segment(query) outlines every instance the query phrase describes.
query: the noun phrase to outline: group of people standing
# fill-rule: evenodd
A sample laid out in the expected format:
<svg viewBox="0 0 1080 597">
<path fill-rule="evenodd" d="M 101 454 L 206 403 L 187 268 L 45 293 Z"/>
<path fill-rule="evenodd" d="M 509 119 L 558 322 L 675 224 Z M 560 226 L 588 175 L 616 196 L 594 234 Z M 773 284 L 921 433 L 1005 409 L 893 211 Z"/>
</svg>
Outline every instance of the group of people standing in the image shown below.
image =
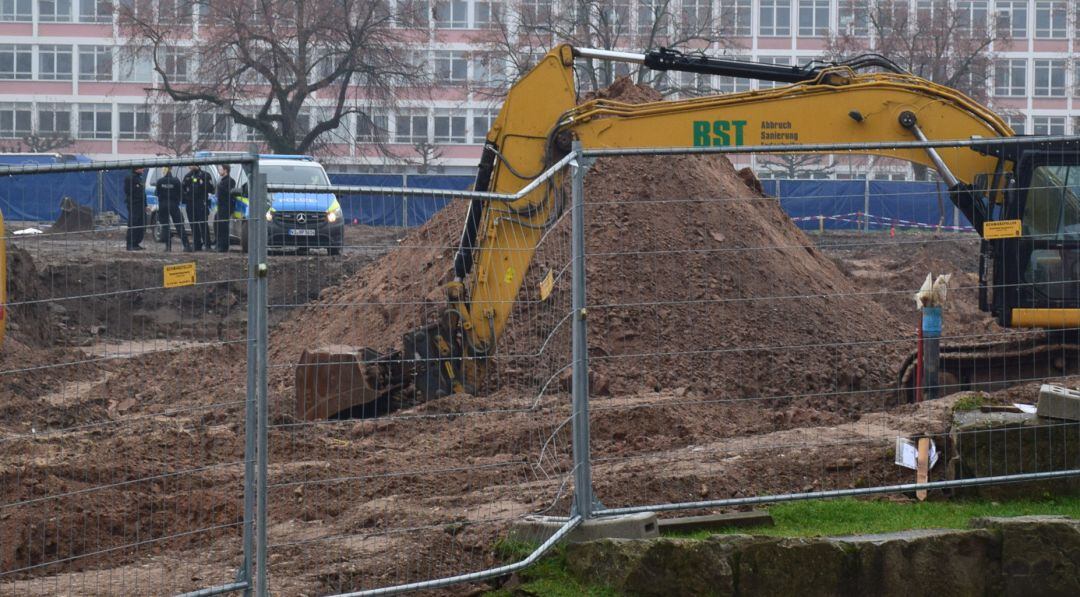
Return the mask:
<svg viewBox="0 0 1080 597">
<path fill-rule="evenodd" d="M 216 251 L 227 252 L 229 247 L 229 223 L 233 210 L 233 194 L 236 187 L 229 165 L 218 165 L 219 179 L 216 187 L 209 173 L 192 164 L 182 180 L 178 179 L 172 172 L 170 167 L 164 167 L 155 185 L 158 201 L 158 224 L 163 227 L 165 250 L 172 251 L 172 235 L 169 223 L 174 225 L 185 252 L 211 250 L 208 221 L 210 208 L 210 195 L 216 195 L 218 207 L 215 220 Z M 129 214 L 126 244 L 129 251 L 145 250 L 141 245 L 145 233 L 146 196 L 145 191 L 144 169 L 136 166 L 124 180 L 124 191 Z M 184 204 L 188 220 L 191 224 L 193 237 L 190 242 L 180 210 L 180 204 Z"/>
</svg>

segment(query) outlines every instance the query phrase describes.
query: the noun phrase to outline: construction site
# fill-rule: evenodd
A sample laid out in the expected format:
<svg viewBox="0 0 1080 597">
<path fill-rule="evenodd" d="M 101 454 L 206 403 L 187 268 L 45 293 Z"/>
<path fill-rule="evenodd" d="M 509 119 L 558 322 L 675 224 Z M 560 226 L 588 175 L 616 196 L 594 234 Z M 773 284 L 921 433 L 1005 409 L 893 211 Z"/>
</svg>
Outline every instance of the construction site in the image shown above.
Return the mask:
<svg viewBox="0 0 1080 597">
<path fill-rule="evenodd" d="M 3 343 L 0 355 L 0 595 L 128 595 L 241 592 L 316 595 L 419 589 L 435 594 L 472 595 L 499 589 L 516 570 L 504 547 L 521 541 L 538 554 L 594 522 L 646 513 L 664 519 L 743 512 L 778 501 L 849 496 L 897 502 L 1076 494 L 1080 484 L 1080 398 L 1073 392 L 1080 374 L 1078 252 L 1080 145 L 1076 138 L 1016 138 L 1000 118 L 964 97 L 902 73 L 862 74 L 856 67 L 763 73 L 791 86 L 741 95 L 673 101 L 626 78 L 595 94 L 577 97 L 571 71 L 582 52 L 562 45 L 509 92 L 472 191 L 414 193 L 409 202 L 447 202 L 426 224 L 409 228 L 346 225 L 339 256 L 267 245 L 267 230 L 281 214 L 258 197 L 305 192 L 306 187 L 258 180 L 258 157 L 159 158 L 145 165 L 239 163 L 252 172 L 243 252 L 199 253 L 126 252 L 123 225 L 19 233 L 33 224 L 7 220 Z M 961 231 L 932 226 L 798 226 L 749 169 L 735 169 L 727 155 L 778 145 L 826 154 L 890 156 L 935 167 L 970 225 Z M 341 205 L 374 193 L 371 189 L 325 186 Z M 661 53 L 656 68 L 718 68 L 700 60 L 680 65 Z M 773 139 L 761 112 L 797 136 Z M 64 166 L 47 166 L 0 173 L 36 177 Z M 90 164 L 78 168 L 127 169 L 135 164 Z M 551 530 L 528 541 L 521 528 Z M 987 233 L 1003 221 L 1016 232 Z"/>
</svg>

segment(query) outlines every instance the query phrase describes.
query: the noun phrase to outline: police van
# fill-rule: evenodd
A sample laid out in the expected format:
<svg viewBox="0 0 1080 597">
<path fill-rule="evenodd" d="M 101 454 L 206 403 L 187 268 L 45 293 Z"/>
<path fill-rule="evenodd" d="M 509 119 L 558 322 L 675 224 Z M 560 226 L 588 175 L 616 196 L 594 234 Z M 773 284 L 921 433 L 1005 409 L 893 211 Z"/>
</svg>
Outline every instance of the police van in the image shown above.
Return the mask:
<svg viewBox="0 0 1080 597">
<path fill-rule="evenodd" d="M 299 252 L 311 248 L 325 248 L 331 256 L 340 254 L 344 241 L 344 221 L 341 208 L 334 193 L 301 192 L 297 193 L 272 193 L 266 217 L 268 222 L 268 248 L 295 247 Z M 310 155 L 259 155 L 259 171 L 266 175 L 267 184 L 328 186 L 330 182 L 324 168 Z M 248 197 L 250 167 L 233 164 L 230 174 L 236 182 L 238 191 L 234 198 L 230 229 L 231 242 L 239 243 L 246 252 L 248 236 Z M 153 191 L 151 182 L 161 175 L 152 171 L 147 176 L 148 211 Z M 247 155 L 234 152 L 197 152 L 193 157 L 206 157 L 228 155 Z M 220 179 L 217 166 L 204 166 L 216 185 Z M 211 196 L 211 220 L 216 219 L 217 205 L 216 196 Z M 155 238 L 164 239 L 162 227 L 155 225 Z M 155 212 L 148 221 L 156 225 L 156 194 L 153 203 Z"/>
</svg>

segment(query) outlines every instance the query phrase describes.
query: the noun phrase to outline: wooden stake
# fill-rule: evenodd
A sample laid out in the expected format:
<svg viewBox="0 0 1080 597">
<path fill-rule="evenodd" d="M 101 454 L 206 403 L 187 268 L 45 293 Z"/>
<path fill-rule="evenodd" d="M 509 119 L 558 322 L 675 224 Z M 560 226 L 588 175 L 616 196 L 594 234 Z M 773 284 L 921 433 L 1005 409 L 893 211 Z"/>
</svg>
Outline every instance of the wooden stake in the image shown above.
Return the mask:
<svg viewBox="0 0 1080 597">
<path fill-rule="evenodd" d="M 928 482 L 929 456 L 930 438 L 926 437 L 921 437 L 918 441 L 917 472 L 917 483 L 922 484 Z M 916 490 L 916 496 L 919 501 L 924 501 L 927 496 L 927 490 Z"/>
</svg>

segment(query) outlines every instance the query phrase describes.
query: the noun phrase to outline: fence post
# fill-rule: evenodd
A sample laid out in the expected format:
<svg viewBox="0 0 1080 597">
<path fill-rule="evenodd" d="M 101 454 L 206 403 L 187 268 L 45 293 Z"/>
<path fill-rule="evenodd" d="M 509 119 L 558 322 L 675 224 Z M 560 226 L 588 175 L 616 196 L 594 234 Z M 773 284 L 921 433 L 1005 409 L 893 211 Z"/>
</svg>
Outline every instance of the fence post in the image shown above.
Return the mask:
<svg viewBox="0 0 1080 597">
<path fill-rule="evenodd" d="M 254 578 L 252 569 L 255 558 L 254 517 L 256 506 L 256 484 L 255 469 L 257 426 L 257 365 L 259 348 L 258 343 L 258 321 L 260 317 L 256 298 L 258 294 L 258 277 L 260 258 L 256 243 L 258 226 L 257 220 L 252 217 L 256 209 L 258 161 L 257 153 L 252 152 L 248 154 L 253 160 L 249 180 L 247 225 L 252 233 L 249 237 L 247 299 L 247 385 L 245 410 L 244 489 L 243 563 L 238 579 L 248 583 L 244 596 L 252 595 Z"/>
<path fill-rule="evenodd" d="M 103 214 L 105 205 L 104 196 L 104 171 L 98 171 L 97 176 L 98 204 L 97 212 L 99 215 Z"/>
<path fill-rule="evenodd" d="M 593 493 L 591 473 L 588 392 L 588 372 L 586 302 L 584 199 L 584 178 L 589 166 L 589 161 L 581 155 L 582 145 L 576 140 L 572 148 L 577 157 L 570 163 L 573 178 L 572 191 L 572 303 L 573 314 L 572 333 L 572 401 L 573 415 L 572 422 L 575 489 L 573 515 L 581 516 L 583 520 L 591 518 L 593 507 Z"/>
<path fill-rule="evenodd" d="M 402 228 L 408 228 L 408 194 L 402 194 L 401 207 L 402 205 Z M 403 187 L 409 188 L 409 174 L 402 174 L 402 181 Z"/>
<path fill-rule="evenodd" d="M 864 188 L 863 216 L 864 220 L 863 225 L 863 232 L 868 232 L 869 228 L 869 218 L 870 196 L 870 180 L 868 176 L 864 178 Z"/>
<path fill-rule="evenodd" d="M 256 402 L 256 446 L 257 460 L 256 464 L 255 535 L 255 596 L 264 597 L 269 593 L 267 585 L 267 471 L 268 467 L 267 440 L 268 415 L 267 372 L 268 349 L 267 344 L 267 223 L 265 216 L 267 207 L 266 176 L 259 172 L 257 158 L 252 170 L 252 189 L 249 205 L 254 234 L 248 238 L 254 245 L 248 253 L 255 256 L 254 285 L 254 295 L 249 297 L 249 302 L 254 304 L 255 326 L 255 341 L 254 354 L 255 358 L 254 383 Z"/>
</svg>

